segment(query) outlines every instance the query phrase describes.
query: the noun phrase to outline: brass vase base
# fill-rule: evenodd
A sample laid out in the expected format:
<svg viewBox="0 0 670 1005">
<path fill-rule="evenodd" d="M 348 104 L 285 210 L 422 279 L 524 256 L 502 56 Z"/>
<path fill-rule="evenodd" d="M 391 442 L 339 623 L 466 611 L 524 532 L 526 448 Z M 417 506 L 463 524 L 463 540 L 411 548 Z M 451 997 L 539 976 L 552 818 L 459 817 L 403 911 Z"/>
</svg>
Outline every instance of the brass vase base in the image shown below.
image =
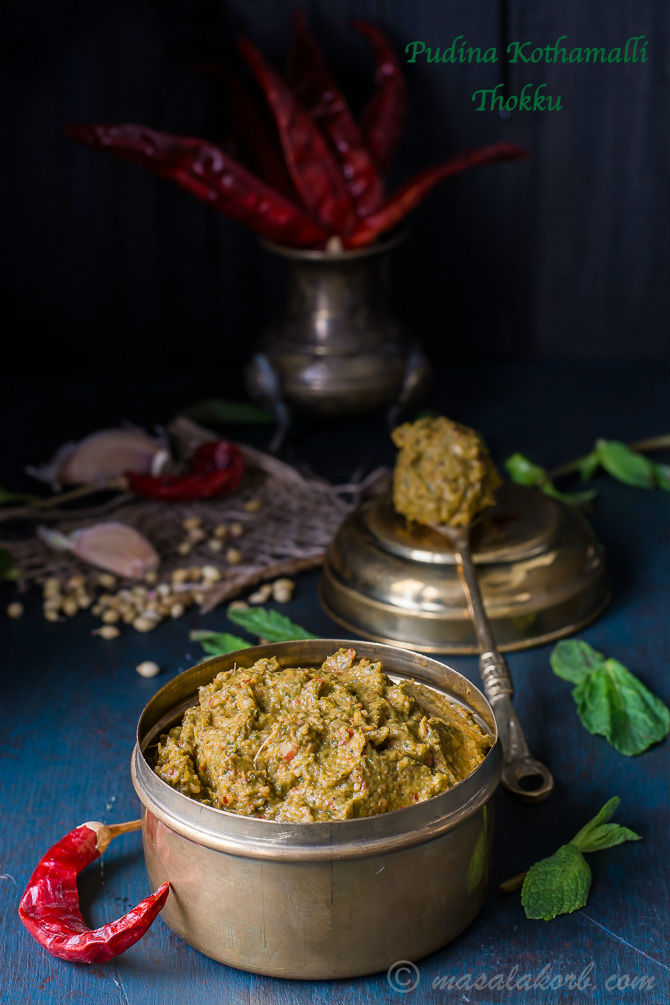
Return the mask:
<svg viewBox="0 0 670 1005">
<path fill-rule="evenodd" d="M 479 653 L 452 547 L 444 536 L 419 525 L 411 526 L 394 510 L 390 493 L 366 502 L 345 520 L 327 553 L 319 589 L 321 604 L 332 619 L 360 637 L 425 652 Z M 507 483 L 499 491 L 497 504 L 472 529 L 471 546 L 485 608 L 499 649 L 509 651 L 532 647 L 575 632 L 598 616 L 611 599 L 603 549 L 586 520 L 573 509 L 533 489 Z"/>
</svg>

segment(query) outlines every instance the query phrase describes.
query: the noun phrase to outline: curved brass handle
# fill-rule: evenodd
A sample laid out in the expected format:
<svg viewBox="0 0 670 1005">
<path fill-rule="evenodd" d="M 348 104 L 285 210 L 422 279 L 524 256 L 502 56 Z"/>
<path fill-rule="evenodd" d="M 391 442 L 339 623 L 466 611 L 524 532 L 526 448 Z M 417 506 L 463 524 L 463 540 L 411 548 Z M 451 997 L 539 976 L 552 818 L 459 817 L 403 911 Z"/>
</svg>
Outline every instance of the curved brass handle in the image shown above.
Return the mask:
<svg viewBox="0 0 670 1005">
<path fill-rule="evenodd" d="M 462 582 L 480 650 L 479 668 L 486 695 L 494 711 L 503 750 L 504 764 L 501 783 L 522 802 L 533 803 L 544 799 L 553 791 L 554 779 L 547 767 L 531 756 L 522 728 L 511 701 L 514 691 L 506 660 L 497 649 L 482 599 L 476 571 L 470 550 L 468 528 L 452 528 L 441 525 L 432 526 L 451 541 L 457 556 L 459 574 Z"/>
<path fill-rule="evenodd" d="M 501 779 L 503 786 L 516 796 L 519 800 L 530 804 L 544 800 L 552 791 L 554 787 L 554 780 L 552 774 L 545 765 L 531 757 L 525 757 L 505 763 Z"/>
</svg>

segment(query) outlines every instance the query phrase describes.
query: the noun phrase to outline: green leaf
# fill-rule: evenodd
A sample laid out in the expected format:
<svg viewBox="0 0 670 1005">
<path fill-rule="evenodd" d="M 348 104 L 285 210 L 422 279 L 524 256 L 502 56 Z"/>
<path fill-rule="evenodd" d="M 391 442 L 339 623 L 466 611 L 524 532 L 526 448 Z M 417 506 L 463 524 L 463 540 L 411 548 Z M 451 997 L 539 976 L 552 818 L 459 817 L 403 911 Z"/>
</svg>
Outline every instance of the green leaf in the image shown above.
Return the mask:
<svg viewBox="0 0 670 1005">
<path fill-rule="evenodd" d="M 614 823 L 606 823 L 594 829 L 588 837 L 578 846 L 583 853 L 589 853 L 606 849 L 631 840 L 641 840 L 641 835 L 624 826 Z"/>
<path fill-rule="evenodd" d="M 40 497 L 30 493 L 16 492 L 12 491 L 0 486 L 0 505 L 4 505 L 16 503 L 28 503 L 37 501 Z"/>
<path fill-rule="evenodd" d="M 560 641 L 554 648 L 550 657 L 550 665 L 555 674 L 565 680 L 578 684 L 594 670 L 599 668 L 605 662 L 605 656 L 593 648 L 583 640 L 574 639 Z"/>
<path fill-rule="evenodd" d="M 596 443 L 596 450 L 600 463 L 611 476 L 624 483 L 638 488 L 652 489 L 656 487 L 657 478 L 653 463 L 646 457 L 631 450 L 624 444 L 618 441 L 608 441 L 600 439 Z"/>
<path fill-rule="evenodd" d="M 195 403 L 184 410 L 181 414 L 203 425 L 221 426 L 243 424 L 270 424 L 274 422 L 273 416 L 263 409 L 253 404 L 245 402 L 229 401 L 214 398 Z"/>
<path fill-rule="evenodd" d="M 517 452 L 508 457 L 504 463 L 505 469 L 514 483 L 535 487 L 544 487 L 549 481 L 547 473 L 545 469 L 535 464 L 523 455 Z"/>
<path fill-rule="evenodd" d="M 624 826 L 608 822 L 616 811 L 620 804 L 620 798 L 612 797 L 601 809 L 575 836 L 570 843 L 576 846 L 584 853 L 597 851 L 623 843 L 630 840 L 640 840 L 641 836 Z"/>
<path fill-rule="evenodd" d="M 590 501 L 595 497 L 596 492 L 592 490 L 578 493 L 563 493 L 556 488 L 544 468 L 535 464 L 520 453 L 515 453 L 506 459 L 504 465 L 510 477 L 515 483 L 538 488 L 547 495 L 569 505 L 581 505 Z"/>
<path fill-rule="evenodd" d="M 620 798 L 616 796 L 609 799 L 593 818 L 585 824 L 570 842 L 581 848 L 581 843 L 593 830 L 609 821 L 616 811 L 620 804 Z"/>
<path fill-rule="evenodd" d="M 251 647 L 251 643 L 239 637 L 227 632 L 219 633 L 213 631 L 199 630 L 195 630 L 190 633 L 189 638 L 195 641 L 200 641 L 204 652 L 211 656 L 220 655 Z"/>
<path fill-rule="evenodd" d="M 664 738 L 670 730 L 670 711 L 665 704 L 648 690 L 642 682 L 617 660 L 607 658 L 602 666 L 585 676 L 572 692 L 581 721 L 588 731 L 595 735 L 604 736 L 616 750 L 628 757 L 641 753 Z"/>
<path fill-rule="evenodd" d="M 656 475 L 657 487 L 665 491 L 670 491 L 670 465 L 661 464 L 656 462 L 652 462 Z"/>
<path fill-rule="evenodd" d="M 317 637 L 293 623 L 286 617 L 273 610 L 260 607 L 245 608 L 229 607 L 227 613 L 230 620 L 253 634 L 272 642 L 290 641 L 298 639 L 308 639 Z"/>
<path fill-rule="evenodd" d="M 543 859 L 531 866 L 523 883 L 521 898 L 527 919 L 551 920 L 559 915 L 573 912 L 586 905 L 591 884 L 591 870 L 579 849 L 572 844 L 562 845 L 551 857 Z"/>
<path fill-rule="evenodd" d="M 580 459 L 577 463 L 579 473 L 582 481 L 588 481 L 594 476 L 600 464 L 598 453 L 595 449 L 594 451 Z"/>
</svg>

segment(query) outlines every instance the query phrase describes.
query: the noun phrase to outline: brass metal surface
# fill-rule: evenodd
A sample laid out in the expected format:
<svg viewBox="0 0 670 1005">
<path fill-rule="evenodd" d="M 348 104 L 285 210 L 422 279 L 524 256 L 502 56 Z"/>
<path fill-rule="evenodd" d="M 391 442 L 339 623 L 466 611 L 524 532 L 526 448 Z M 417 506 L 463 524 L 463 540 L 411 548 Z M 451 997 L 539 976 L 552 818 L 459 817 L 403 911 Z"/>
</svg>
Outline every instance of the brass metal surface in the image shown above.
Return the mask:
<svg viewBox="0 0 670 1005">
<path fill-rule="evenodd" d="M 404 406 L 419 394 L 428 376 L 428 365 L 411 332 L 400 322 L 391 307 L 388 277 L 388 255 L 403 237 L 399 235 L 363 250 L 334 252 L 290 249 L 263 240 L 262 245 L 285 263 L 288 286 L 284 306 L 264 335 L 245 375 L 252 396 L 268 404 L 279 399 L 295 410 L 335 416 L 370 411 L 397 401 Z"/>
<path fill-rule="evenodd" d="M 463 676 L 432 659 L 408 651 L 365 642 L 320 639 L 260 646 L 210 660 L 179 675 L 156 694 L 141 714 L 131 768 L 133 783 L 143 806 L 143 837 L 147 870 L 153 886 L 169 879 L 172 892 L 160 917 L 180 936 L 209 956 L 236 967 L 269 975 L 302 979 L 342 978 L 377 972 L 402 959 L 415 960 L 448 943 L 476 918 L 487 888 L 492 835 L 492 797 L 502 772 L 502 753 L 492 709 L 481 692 Z M 218 671 L 275 655 L 282 666 L 318 666 L 339 646 L 354 647 L 359 656 L 382 661 L 386 672 L 395 679 L 411 678 L 468 708 L 493 738 L 493 746 L 478 769 L 450 791 L 405 809 L 370 817 L 324 823 L 284 823 L 247 817 L 208 807 L 184 796 L 159 779 L 151 767 L 152 748 L 158 738 L 196 698 L 198 686 L 211 681 Z"/>
<path fill-rule="evenodd" d="M 429 527 L 410 526 L 396 513 L 389 494 L 364 503 L 344 521 L 327 554 L 319 589 L 322 605 L 334 620 L 363 637 L 428 652 L 473 653 L 479 652 L 453 548 L 446 539 Z M 578 512 L 533 489 L 505 482 L 498 494 L 498 503 L 473 527 L 471 548 L 486 612 L 499 649 L 506 651 L 527 648 L 573 633 L 599 615 L 610 600 L 604 553 L 587 521 Z"/>
</svg>

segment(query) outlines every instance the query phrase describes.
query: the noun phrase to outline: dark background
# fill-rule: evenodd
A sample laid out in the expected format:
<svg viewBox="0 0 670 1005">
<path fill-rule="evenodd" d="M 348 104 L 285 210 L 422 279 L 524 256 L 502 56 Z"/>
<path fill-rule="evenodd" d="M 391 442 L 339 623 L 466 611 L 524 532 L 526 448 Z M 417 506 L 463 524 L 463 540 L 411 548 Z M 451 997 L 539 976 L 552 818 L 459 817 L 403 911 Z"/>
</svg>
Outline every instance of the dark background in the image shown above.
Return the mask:
<svg viewBox="0 0 670 1005">
<path fill-rule="evenodd" d="M 563 96 L 564 112 L 515 113 L 505 122 L 496 113 L 474 111 L 471 93 L 501 80 L 501 65 L 408 65 L 409 113 L 404 141 L 392 170 L 394 182 L 458 149 L 505 139 L 528 146 L 530 161 L 482 168 L 441 187 L 415 215 L 408 242 L 396 255 L 394 288 L 400 311 L 415 326 L 435 360 L 664 359 L 667 327 L 667 192 L 668 136 L 667 3 L 663 0 L 562 0 L 354 0 L 317 0 L 303 5 L 353 106 L 359 109 L 371 86 L 372 61 L 365 42 L 347 26 L 352 16 L 363 16 L 387 28 L 399 52 L 414 38 L 445 47 L 457 33 L 481 47 L 498 44 L 506 7 L 508 38 L 550 43 L 563 33 L 570 45 L 622 45 L 631 34 L 648 36 L 648 64 L 509 67 L 512 94 L 529 80 L 547 82 L 547 93 Z M 178 189 L 134 167 L 77 145 L 61 133 L 66 121 L 125 120 L 217 139 L 226 128 L 216 83 L 194 69 L 198 61 L 232 53 L 236 33 L 245 31 L 281 67 L 287 51 L 293 3 L 288 0 L 111 0 L 43 3 L 5 0 L 2 37 L 5 110 L 2 200 L 5 330 L 23 376 L 157 376 L 197 369 L 231 385 L 265 321 L 279 308 L 281 268 L 258 247 L 253 236 Z"/>
</svg>

